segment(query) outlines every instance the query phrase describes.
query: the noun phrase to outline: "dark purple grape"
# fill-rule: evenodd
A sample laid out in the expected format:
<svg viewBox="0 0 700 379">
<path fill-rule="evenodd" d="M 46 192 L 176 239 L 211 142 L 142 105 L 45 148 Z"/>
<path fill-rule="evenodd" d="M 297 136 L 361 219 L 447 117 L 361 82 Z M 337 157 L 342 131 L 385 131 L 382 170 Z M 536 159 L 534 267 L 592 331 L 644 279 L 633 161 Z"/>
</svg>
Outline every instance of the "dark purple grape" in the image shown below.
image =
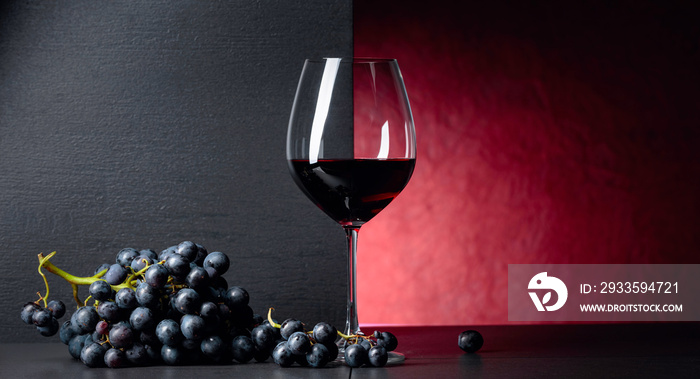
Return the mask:
<svg viewBox="0 0 700 379">
<path fill-rule="evenodd" d="M 135 291 L 130 288 L 122 288 L 115 294 L 115 301 L 119 308 L 122 309 L 128 310 L 136 308 L 138 305 L 136 298 Z"/>
<path fill-rule="evenodd" d="M 135 341 L 135 337 L 134 332 L 127 322 L 120 322 L 113 325 L 109 332 L 109 340 L 112 346 L 119 348 L 128 348 L 132 346 Z"/>
<path fill-rule="evenodd" d="M 95 275 L 96 275 L 101 272 L 109 269 L 111 265 L 112 264 L 107 263 L 103 263 L 95 269 L 94 274 Z"/>
<path fill-rule="evenodd" d="M 310 340 L 308 336 L 305 332 L 296 332 L 289 336 L 287 341 L 289 348 L 294 355 L 304 355 L 310 351 L 311 345 Z"/>
<path fill-rule="evenodd" d="M 128 366 L 128 361 L 125 352 L 119 349 L 111 348 L 105 352 L 104 357 L 104 362 L 107 367 L 112 368 L 120 368 Z"/>
<path fill-rule="evenodd" d="M 168 271 L 164 265 L 156 264 L 149 267 L 144 274 L 144 279 L 146 283 L 155 288 L 162 288 L 166 285 L 169 275 Z"/>
<path fill-rule="evenodd" d="M 361 366 L 368 361 L 368 352 L 363 346 L 356 344 L 346 346 L 344 354 L 346 364 L 351 367 L 356 368 Z"/>
<path fill-rule="evenodd" d="M 203 265 L 204 260 L 208 254 L 208 253 L 207 249 L 203 246 L 199 244 L 197 244 L 198 252 L 196 258 L 193 262 L 194 263 L 198 266 L 202 267 Z"/>
<path fill-rule="evenodd" d="M 176 253 L 185 259 L 188 263 L 196 260 L 198 253 L 199 249 L 195 243 L 190 241 L 182 241 L 177 247 Z"/>
<path fill-rule="evenodd" d="M 204 336 L 206 326 L 205 322 L 203 318 L 196 315 L 188 314 L 183 316 L 181 320 L 180 325 L 181 332 L 186 339 L 193 340 L 201 340 Z"/>
<path fill-rule="evenodd" d="M 205 269 L 201 267 L 193 267 L 190 271 L 186 277 L 185 282 L 188 287 L 199 290 L 208 286 L 210 280 L 209 275 Z"/>
<path fill-rule="evenodd" d="M 77 330 L 79 334 L 85 334 L 90 333 L 94 331 L 96 324 L 101 320 L 94 306 L 83 306 L 78 309 L 71 317 L 71 323 L 76 330 Z"/>
<path fill-rule="evenodd" d="M 219 336 L 213 335 L 203 339 L 200 344 L 200 348 L 203 355 L 216 361 L 223 355 L 225 349 L 223 340 Z"/>
<path fill-rule="evenodd" d="M 464 351 L 468 353 L 473 353 L 479 350 L 483 346 L 484 340 L 482 336 L 478 331 L 472 330 L 468 330 L 460 333 L 458 340 L 458 346 Z"/>
<path fill-rule="evenodd" d="M 190 270 L 190 266 L 188 261 L 180 255 L 174 254 L 167 259 L 164 264 L 165 267 L 168 271 L 177 281 L 181 281 L 185 279 Z"/>
<path fill-rule="evenodd" d="M 375 346 L 369 349 L 368 356 L 368 360 L 371 365 L 375 367 L 381 367 L 385 366 L 388 360 L 388 353 L 386 349 L 382 346 Z"/>
<path fill-rule="evenodd" d="M 52 316 L 51 316 L 47 324 L 43 326 L 37 326 L 37 329 L 41 335 L 47 337 L 55 335 L 59 330 L 60 327 L 58 321 Z"/>
<path fill-rule="evenodd" d="M 176 346 L 181 341 L 183 337 L 178 323 L 171 319 L 164 319 L 156 326 L 155 333 L 159 341 L 164 345 Z"/>
<path fill-rule="evenodd" d="M 104 357 L 106 350 L 100 343 L 93 342 L 85 345 L 81 351 L 80 356 L 81 361 L 88 367 L 101 367 L 105 365 L 104 361 Z"/>
<path fill-rule="evenodd" d="M 116 263 L 120 265 L 125 268 L 131 266 L 132 260 L 137 257 L 139 253 L 136 249 L 130 248 L 123 248 L 117 255 L 116 259 Z"/>
<path fill-rule="evenodd" d="M 72 357 L 76 359 L 80 359 L 80 354 L 84 346 L 87 335 L 74 335 L 70 340 L 68 344 L 69 352 Z"/>
<path fill-rule="evenodd" d="M 89 286 L 89 292 L 92 297 L 96 300 L 101 302 L 109 299 L 113 297 L 113 291 L 110 285 L 107 281 L 103 280 L 98 280 L 94 282 Z"/>
<path fill-rule="evenodd" d="M 216 251 L 208 254 L 205 258 L 203 262 L 203 268 L 212 268 L 216 272 L 216 276 L 221 276 L 227 272 L 230 266 L 230 262 L 229 258 L 225 254 L 221 252 Z"/>
<path fill-rule="evenodd" d="M 298 320 L 290 318 L 286 320 L 281 324 L 280 331 L 281 337 L 286 340 L 295 332 L 304 332 L 305 330 L 302 322 Z"/>
<path fill-rule="evenodd" d="M 231 344 L 232 349 L 231 351 L 234 359 L 241 363 L 246 363 L 253 359 L 255 352 L 255 346 L 253 342 L 250 337 L 241 335 L 234 338 Z"/>
<path fill-rule="evenodd" d="M 318 343 L 311 346 L 310 351 L 306 354 L 305 358 L 308 364 L 312 367 L 317 368 L 324 367 L 330 360 L 331 353 L 327 347 L 322 344 Z"/>
<path fill-rule="evenodd" d="M 199 295 L 195 290 L 188 288 L 180 289 L 171 300 L 172 308 L 183 314 L 194 314 L 200 309 L 201 305 L 201 299 Z"/>
<path fill-rule="evenodd" d="M 76 330 L 72 327 L 70 320 L 67 320 L 60 326 L 59 331 L 59 337 L 62 343 L 69 345 L 70 341 L 75 336 L 78 334 Z"/>
<path fill-rule="evenodd" d="M 53 301 L 49 301 L 47 307 L 55 318 L 59 319 L 64 316 L 66 311 L 66 307 L 65 305 L 62 301 L 58 300 L 51 300 Z"/>
<path fill-rule="evenodd" d="M 337 330 L 335 327 L 325 322 L 320 322 L 314 326 L 313 331 L 313 337 L 316 342 L 326 345 L 333 344 L 338 337 Z"/>
<path fill-rule="evenodd" d="M 161 358 L 166 365 L 179 365 L 185 362 L 185 354 L 184 349 L 166 344 L 167 345 L 163 345 L 160 352 Z"/>
<path fill-rule="evenodd" d="M 128 276 L 128 272 L 126 268 L 118 264 L 112 264 L 108 270 L 102 278 L 111 285 L 118 285 L 122 283 Z"/>
<path fill-rule="evenodd" d="M 277 337 L 273 327 L 268 324 L 260 325 L 254 328 L 251 332 L 251 337 L 256 346 L 258 350 L 264 351 L 268 351 L 274 347 L 277 341 Z"/>
<path fill-rule="evenodd" d="M 150 308 L 142 307 L 136 307 L 131 313 L 129 320 L 134 330 L 138 331 L 151 330 L 155 325 L 156 320 L 153 313 Z"/>
<path fill-rule="evenodd" d="M 150 358 L 146 349 L 143 344 L 136 342 L 129 348 L 125 350 L 126 357 L 130 364 L 137 366 L 141 366 L 146 364 L 149 362 Z"/>
<path fill-rule="evenodd" d="M 46 326 L 50 323 L 53 316 L 50 310 L 46 308 L 42 308 L 35 311 L 32 316 L 32 323 L 37 326 L 41 327 Z"/>
<path fill-rule="evenodd" d="M 121 313 L 120 309 L 116 303 L 112 301 L 104 301 L 99 304 L 97 308 L 97 312 L 100 317 L 108 321 L 113 322 L 117 321 L 121 318 Z"/>
<path fill-rule="evenodd" d="M 394 351 L 398 345 L 398 341 L 396 337 L 392 333 L 388 332 L 381 332 L 379 336 L 378 336 L 376 340 L 377 342 L 377 346 L 382 346 L 388 351 Z"/>
<path fill-rule="evenodd" d="M 109 323 L 103 320 L 99 321 L 95 328 L 96 332 L 102 335 L 108 335 L 109 333 L 110 327 Z"/>
<path fill-rule="evenodd" d="M 155 288 L 144 282 L 141 282 L 137 287 L 135 294 L 136 299 L 138 303 L 142 306 L 153 309 L 157 309 L 160 304 L 160 294 L 159 290 Z"/>
<path fill-rule="evenodd" d="M 272 356 L 274 362 L 283 367 L 288 367 L 292 365 L 295 361 L 295 357 L 292 353 L 288 345 L 286 340 L 282 342 L 278 343 L 278 345 L 273 349 Z"/>
<path fill-rule="evenodd" d="M 248 292 L 244 289 L 240 287 L 236 286 L 231 286 L 226 292 L 223 297 L 226 304 L 232 309 L 237 308 L 241 308 L 248 305 L 249 301 L 249 296 Z"/>
</svg>

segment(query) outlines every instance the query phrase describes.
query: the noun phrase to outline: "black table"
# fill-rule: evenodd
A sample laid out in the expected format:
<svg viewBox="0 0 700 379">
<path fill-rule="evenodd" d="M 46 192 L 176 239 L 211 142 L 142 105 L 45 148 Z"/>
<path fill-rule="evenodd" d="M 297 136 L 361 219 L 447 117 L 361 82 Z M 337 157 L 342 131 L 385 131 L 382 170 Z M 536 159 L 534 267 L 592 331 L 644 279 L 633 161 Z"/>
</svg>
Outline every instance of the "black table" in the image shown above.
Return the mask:
<svg viewBox="0 0 700 379">
<path fill-rule="evenodd" d="M 671 323 L 667 324 L 522 325 L 475 327 L 484 335 L 485 346 L 476 354 L 464 354 L 457 346 L 457 336 L 466 327 L 403 327 L 381 328 L 395 333 L 399 340 L 399 350 L 408 357 L 403 365 L 381 368 L 366 367 L 354 369 L 341 365 L 318 369 L 300 367 L 282 368 L 273 363 L 255 363 L 220 366 L 162 366 L 120 369 L 91 369 L 70 357 L 64 344 L 56 343 L 18 343 L 0 344 L 0 378 L 84 378 L 107 379 L 232 378 L 465 378 L 500 378 L 583 377 L 605 378 L 614 377 L 647 378 L 700 378 L 700 323 Z M 372 332 L 372 327 L 364 327 L 365 332 Z"/>
</svg>

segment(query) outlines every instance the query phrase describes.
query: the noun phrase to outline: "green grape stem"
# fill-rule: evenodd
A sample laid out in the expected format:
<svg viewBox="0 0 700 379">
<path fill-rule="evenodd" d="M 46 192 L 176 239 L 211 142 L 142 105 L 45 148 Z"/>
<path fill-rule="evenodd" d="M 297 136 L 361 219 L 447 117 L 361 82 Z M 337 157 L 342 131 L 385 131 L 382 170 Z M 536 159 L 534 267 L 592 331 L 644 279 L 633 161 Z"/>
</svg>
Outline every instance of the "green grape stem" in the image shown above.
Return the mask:
<svg viewBox="0 0 700 379">
<path fill-rule="evenodd" d="M 48 260 L 57 252 L 53 252 L 45 256 L 41 253 L 37 255 L 40 263 L 38 268 L 39 272 L 43 278 L 46 285 L 46 295 L 42 297 L 45 303 L 48 296 L 49 288 L 46 278 L 40 268 L 44 268 L 48 271 L 62 278 L 72 285 L 73 292 L 73 296 L 78 306 L 82 306 L 86 304 L 87 299 L 84 301 L 80 300 L 78 296 L 78 286 L 85 285 L 90 285 L 96 281 L 100 280 L 106 274 L 107 269 L 103 270 L 92 276 L 86 277 L 81 277 L 73 275 L 59 268 Z M 135 278 L 143 274 L 148 267 L 147 267 L 137 272 L 132 274 L 122 283 L 118 285 L 110 285 L 115 292 L 123 288 L 130 288 L 134 290 Z"/>
</svg>

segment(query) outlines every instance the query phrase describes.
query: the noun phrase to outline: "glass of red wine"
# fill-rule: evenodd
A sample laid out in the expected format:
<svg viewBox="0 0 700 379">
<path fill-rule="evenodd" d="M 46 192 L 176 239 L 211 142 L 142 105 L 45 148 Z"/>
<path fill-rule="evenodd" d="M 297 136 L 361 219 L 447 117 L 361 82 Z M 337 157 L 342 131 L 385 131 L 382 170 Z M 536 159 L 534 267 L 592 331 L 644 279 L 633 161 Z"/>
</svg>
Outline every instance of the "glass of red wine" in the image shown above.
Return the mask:
<svg viewBox="0 0 700 379">
<path fill-rule="evenodd" d="M 397 61 L 392 59 L 347 58 L 306 59 L 300 78 L 290 118 L 287 139 L 287 158 L 292 177 L 301 190 L 324 212 L 343 227 L 347 235 L 348 249 L 347 316 L 344 335 L 360 334 L 357 311 L 356 272 L 357 239 L 360 228 L 396 198 L 411 178 L 415 165 L 416 143 L 414 124 L 406 91 Z"/>
</svg>

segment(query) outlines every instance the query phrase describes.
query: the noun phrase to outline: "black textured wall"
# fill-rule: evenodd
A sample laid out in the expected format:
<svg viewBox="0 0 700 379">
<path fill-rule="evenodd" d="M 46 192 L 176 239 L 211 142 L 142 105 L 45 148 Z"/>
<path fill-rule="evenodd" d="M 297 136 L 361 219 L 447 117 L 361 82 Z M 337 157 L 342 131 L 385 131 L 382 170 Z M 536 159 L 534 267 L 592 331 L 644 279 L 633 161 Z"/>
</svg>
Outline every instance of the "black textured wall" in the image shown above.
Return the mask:
<svg viewBox="0 0 700 379">
<path fill-rule="evenodd" d="M 45 288 L 36 270 L 38 252 L 58 251 L 52 262 L 76 275 L 90 275 L 101 262 L 111 262 L 122 247 L 162 249 L 188 239 L 228 254 L 234 263 L 225 278 L 249 290 L 253 308 L 260 314 L 273 305 L 279 318 L 296 317 L 311 322 L 326 320 L 343 327 L 345 295 L 345 239 L 343 231 L 301 193 L 290 178 L 285 160 L 286 126 L 303 60 L 312 56 L 352 55 L 352 1 L 237 1 L 221 2 L 149 0 L 96 2 L 91 0 L 67 1 L 5 1 L 0 12 L 0 291 L 0 341 L 44 341 L 32 327 L 24 325 L 19 318 L 20 306 Z M 70 286 L 50 274 L 51 297 L 71 301 Z"/>
</svg>

